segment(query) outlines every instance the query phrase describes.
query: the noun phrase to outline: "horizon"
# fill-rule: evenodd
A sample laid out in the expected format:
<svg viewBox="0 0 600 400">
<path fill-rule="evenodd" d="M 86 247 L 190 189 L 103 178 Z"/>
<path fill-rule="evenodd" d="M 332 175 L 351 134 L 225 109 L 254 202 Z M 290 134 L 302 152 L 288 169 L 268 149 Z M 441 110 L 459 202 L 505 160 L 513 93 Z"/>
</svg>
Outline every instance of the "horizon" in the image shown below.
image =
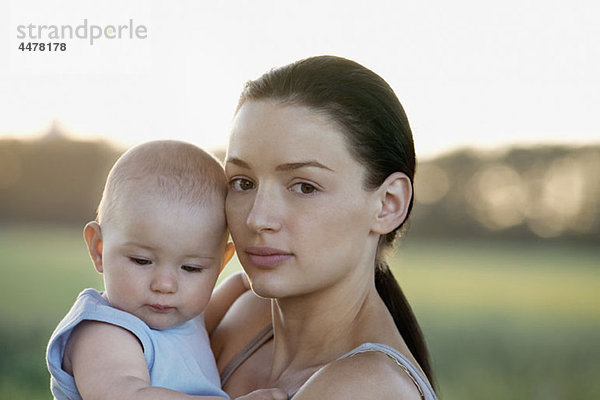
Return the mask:
<svg viewBox="0 0 600 400">
<path fill-rule="evenodd" d="M 492 154 L 501 154 L 516 149 L 528 149 L 554 147 L 558 147 L 569 148 L 596 147 L 600 146 L 600 140 L 595 140 L 574 142 L 572 140 L 536 142 L 537 141 L 525 141 L 507 142 L 500 145 L 487 146 L 483 145 L 471 145 L 465 144 L 447 148 L 435 152 L 416 154 L 417 158 L 426 161 L 465 151 L 472 151 L 478 153 L 487 155 Z M 42 129 L 34 132 L 17 134 L 0 132 L 0 140 L 35 141 L 42 141 L 50 139 L 65 139 L 70 141 L 83 142 L 103 142 L 107 143 L 116 149 L 124 151 L 142 142 L 134 143 L 129 144 L 125 141 L 116 140 L 106 135 L 90 135 L 74 133 L 66 129 L 62 121 L 54 119 L 45 124 Z M 189 140 L 173 138 L 174 137 L 156 137 L 146 141 L 159 140 L 182 140 L 196 145 L 206 150 L 214 153 L 226 151 L 226 144 L 221 146 L 207 147 Z"/>
<path fill-rule="evenodd" d="M 16 132 L 0 131 L 0 139 L 33 140 L 40 140 L 47 136 L 52 130 L 54 124 L 58 124 L 61 136 L 72 140 L 85 141 L 105 141 L 118 148 L 126 149 L 147 141 L 171 139 L 189 142 L 210 151 L 225 151 L 227 145 L 225 140 L 207 145 L 203 144 L 201 138 L 170 136 L 158 136 L 140 140 L 124 139 L 120 140 L 112 135 L 101 133 L 77 132 L 65 127 L 69 125 L 55 118 L 51 118 L 37 129 L 26 132 Z M 574 139 L 565 134 L 562 139 L 551 138 L 547 139 L 538 139 L 525 136 L 525 139 L 495 143 L 473 143 L 461 142 L 441 148 L 432 148 L 419 151 L 418 146 L 418 140 L 413 133 L 417 156 L 421 158 L 430 159 L 467 149 L 486 153 L 501 152 L 516 148 L 550 147 L 557 146 L 571 147 L 600 146 L 600 133 L 593 139 L 584 138 Z"/>
</svg>

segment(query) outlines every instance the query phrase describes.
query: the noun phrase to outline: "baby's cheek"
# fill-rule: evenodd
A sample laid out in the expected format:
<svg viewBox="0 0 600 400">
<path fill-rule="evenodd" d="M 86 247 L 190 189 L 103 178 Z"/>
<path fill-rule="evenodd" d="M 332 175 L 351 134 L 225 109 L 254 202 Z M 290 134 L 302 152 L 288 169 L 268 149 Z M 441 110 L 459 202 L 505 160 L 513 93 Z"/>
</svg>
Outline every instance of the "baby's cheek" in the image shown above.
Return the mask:
<svg viewBox="0 0 600 400">
<path fill-rule="evenodd" d="M 213 282 L 214 280 L 216 283 L 216 279 L 209 278 L 211 279 L 206 279 L 198 285 L 194 285 L 190 290 L 190 294 L 188 297 L 189 304 L 193 304 L 194 309 L 193 312 L 198 313 L 203 312 L 207 305 L 209 301 L 213 290 L 215 285 Z"/>
</svg>

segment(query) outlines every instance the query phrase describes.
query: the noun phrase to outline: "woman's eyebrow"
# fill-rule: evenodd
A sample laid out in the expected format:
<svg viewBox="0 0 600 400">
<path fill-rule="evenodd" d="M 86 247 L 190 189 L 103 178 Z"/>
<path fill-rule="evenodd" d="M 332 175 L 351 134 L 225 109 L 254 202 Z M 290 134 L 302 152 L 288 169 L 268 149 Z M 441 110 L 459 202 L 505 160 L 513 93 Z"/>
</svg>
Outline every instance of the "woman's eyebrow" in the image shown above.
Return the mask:
<svg viewBox="0 0 600 400">
<path fill-rule="evenodd" d="M 232 157 L 233 158 L 228 158 L 225 162 L 226 164 L 230 163 L 238 166 L 243 168 L 250 169 L 250 165 L 246 162 L 238 158 Z"/>
<path fill-rule="evenodd" d="M 297 162 L 281 164 L 276 167 L 276 171 L 289 171 L 298 169 L 306 167 L 314 167 L 328 170 L 334 172 L 335 171 L 328 167 L 316 161 L 312 161 Z"/>
<path fill-rule="evenodd" d="M 316 161 L 312 160 L 310 161 L 296 162 L 280 164 L 274 169 L 277 171 L 289 171 L 307 167 L 314 167 L 323 169 L 335 172 L 334 170 Z M 242 168 L 250 169 L 250 165 L 246 162 L 238 158 L 233 157 L 226 160 L 226 164 L 230 163 L 238 166 Z"/>
</svg>

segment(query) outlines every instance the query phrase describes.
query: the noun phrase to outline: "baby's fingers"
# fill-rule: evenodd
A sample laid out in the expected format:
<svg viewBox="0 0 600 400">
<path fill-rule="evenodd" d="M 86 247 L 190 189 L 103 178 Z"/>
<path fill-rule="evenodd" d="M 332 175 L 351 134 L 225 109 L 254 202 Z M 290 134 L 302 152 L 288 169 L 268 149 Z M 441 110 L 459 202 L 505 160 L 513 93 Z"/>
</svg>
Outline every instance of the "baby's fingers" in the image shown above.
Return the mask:
<svg viewBox="0 0 600 400">
<path fill-rule="evenodd" d="M 240 397 L 239 397 L 234 400 L 288 400 L 288 396 L 286 392 L 280 389 L 275 388 L 273 389 L 263 389 L 257 390 Z"/>
</svg>

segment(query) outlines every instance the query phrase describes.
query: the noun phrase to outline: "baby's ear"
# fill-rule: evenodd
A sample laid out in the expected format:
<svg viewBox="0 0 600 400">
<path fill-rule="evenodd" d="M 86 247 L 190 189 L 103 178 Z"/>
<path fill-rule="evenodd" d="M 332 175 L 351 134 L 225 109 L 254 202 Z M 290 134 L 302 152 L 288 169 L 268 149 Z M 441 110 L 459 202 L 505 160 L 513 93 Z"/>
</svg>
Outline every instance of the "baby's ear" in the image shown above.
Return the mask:
<svg viewBox="0 0 600 400">
<path fill-rule="evenodd" d="M 101 228 L 99 224 L 95 221 L 88 222 L 84 228 L 83 236 L 84 234 L 84 239 L 87 245 L 89 254 L 91 258 L 95 268 L 99 273 L 103 273 L 102 254 L 103 248 L 103 244 Z"/>
<path fill-rule="evenodd" d="M 222 265 L 220 269 L 220 273 L 221 272 L 227 264 L 231 259 L 235 253 L 235 247 L 233 243 L 233 242 L 228 241 L 226 245 L 226 247 Z"/>
</svg>

